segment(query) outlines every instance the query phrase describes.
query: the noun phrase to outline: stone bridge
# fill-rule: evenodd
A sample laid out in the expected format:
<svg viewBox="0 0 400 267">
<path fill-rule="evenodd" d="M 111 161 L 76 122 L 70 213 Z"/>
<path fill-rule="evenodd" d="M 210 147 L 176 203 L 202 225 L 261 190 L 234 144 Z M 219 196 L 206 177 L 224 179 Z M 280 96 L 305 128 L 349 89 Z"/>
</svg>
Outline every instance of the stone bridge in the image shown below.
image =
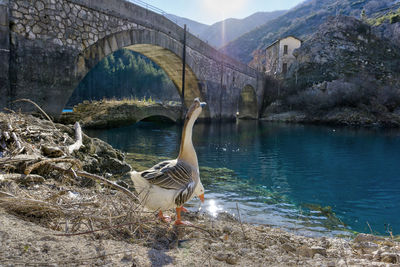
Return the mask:
<svg viewBox="0 0 400 267">
<path fill-rule="evenodd" d="M 150 118 L 159 117 L 167 118 L 171 121 L 176 122 L 180 120 L 182 116 L 182 110 L 181 106 L 166 105 L 158 103 L 151 103 L 132 101 L 123 102 L 113 101 L 95 101 L 93 102 L 85 101 L 74 107 L 74 112 L 63 113 L 58 119 L 61 122 L 67 124 L 72 124 L 77 121 L 81 122 L 82 126 L 86 128 L 105 128 L 128 125 Z"/>
<path fill-rule="evenodd" d="M 26 103 L 13 103 L 15 99 L 28 98 L 37 103 L 52 115 L 59 115 L 74 90 L 87 73 L 103 58 L 117 50 L 125 48 L 141 53 L 152 60 L 164 70 L 176 86 L 180 95 L 182 90 L 182 67 L 184 30 L 164 16 L 123 0 L 0 0 L 0 108 L 4 107 L 21 108 L 25 110 L 32 108 Z M 233 119 L 239 111 L 239 117 L 257 118 L 261 107 L 263 95 L 263 75 L 253 69 L 226 56 L 191 34 L 187 32 L 186 45 L 185 86 L 184 103 L 187 107 L 196 96 L 208 103 L 207 108 L 202 114 L 203 118 L 222 119 Z"/>
</svg>

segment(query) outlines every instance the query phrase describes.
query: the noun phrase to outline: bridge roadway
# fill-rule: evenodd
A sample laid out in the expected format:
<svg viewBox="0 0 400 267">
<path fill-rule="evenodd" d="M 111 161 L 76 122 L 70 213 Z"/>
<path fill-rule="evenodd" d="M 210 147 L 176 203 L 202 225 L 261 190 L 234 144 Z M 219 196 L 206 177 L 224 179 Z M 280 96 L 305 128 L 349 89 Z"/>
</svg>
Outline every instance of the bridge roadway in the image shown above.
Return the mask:
<svg viewBox="0 0 400 267">
<path fill-rule="evenodd" d="M 22 98 L 32 99 L 52 115 L 59 115 L 77 85 L 96 64 L 106 56 L 120 49 L 125 48 L 141 53 L 163 68 L 176 86 L 180 95 L 182 90 L 182 63 L 184 30 L 174 23 L 161 15 L 129 2 L 122 0 L 0 0 L 0 108 L 4 107 L 21 108 L 28 111 L 31 107 L 25 103 L 12 104 L 12 101 Z M 261 107 L 263 96 L 263 75 L 255 70 L 220 53 L 215 49 L 188 32 L 186 44 L 186 75 L 184 105 L 189 105 L 196 96 L 208 103 L 207 108 L 202 114 L 203 118 L 220 119 L 235 118 L 238 111 L 240 117 L 257 118 Z"/>
</svg>

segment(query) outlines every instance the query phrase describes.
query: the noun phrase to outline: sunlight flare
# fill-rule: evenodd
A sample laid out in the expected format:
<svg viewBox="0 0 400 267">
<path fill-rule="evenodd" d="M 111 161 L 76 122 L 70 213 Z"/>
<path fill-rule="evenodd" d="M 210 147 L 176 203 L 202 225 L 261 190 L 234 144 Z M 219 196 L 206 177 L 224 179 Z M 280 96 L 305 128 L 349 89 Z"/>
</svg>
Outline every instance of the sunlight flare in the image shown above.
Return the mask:
<svg viewBox="0 0 400 267">
<path fill-rule="evenodd" d="M 244 7 L 244 6 L 248 0 L 221 0 L 217 1 L 211 0 L 204 0 L 203 2 L 208 12 L 212 13 L 213 15 L 217 15 L 224 19 L 227 17 L 225 16 L 230 16 Z"/>
</svg>

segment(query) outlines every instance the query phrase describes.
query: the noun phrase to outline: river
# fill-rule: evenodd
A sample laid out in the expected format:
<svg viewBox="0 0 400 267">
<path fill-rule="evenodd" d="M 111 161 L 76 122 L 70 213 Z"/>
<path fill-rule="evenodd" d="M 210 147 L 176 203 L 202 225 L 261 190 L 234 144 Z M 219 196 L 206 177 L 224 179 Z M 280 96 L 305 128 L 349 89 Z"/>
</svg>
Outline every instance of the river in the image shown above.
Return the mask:
<svg viewBox="0 0 400 267">
<path fill-rule="evenodd" d="M 236 202 L 243 220 L 249 222 L 267 224 L 310 236 L 330 235 L 349 235 L 352 231 L 382 234 L 400 234 L 400 131 L 396 130 L 332 127 L 260 122 L 256 121 L 240 121 L 236 123 L 197 123 L 194 129 L 193 140 L 198 156 L 202 180 L 206 190 L 206 203 L 200 208 L 214 215 L 220 212 L 227 212 L 237 217 Z M 148 122 L 140 122 L 131 126 L 105 130 L 91 130 L 86 132 L 91 136 L 98 137 L 124 152 L 157 156 L 156 162 L 164 157 L 175 158 L 178 152 L 181 133 L 181 125 L 159 124 Z M 193 210 L 199 207 L 199 200 L 191 200 Z"/>
</svg>

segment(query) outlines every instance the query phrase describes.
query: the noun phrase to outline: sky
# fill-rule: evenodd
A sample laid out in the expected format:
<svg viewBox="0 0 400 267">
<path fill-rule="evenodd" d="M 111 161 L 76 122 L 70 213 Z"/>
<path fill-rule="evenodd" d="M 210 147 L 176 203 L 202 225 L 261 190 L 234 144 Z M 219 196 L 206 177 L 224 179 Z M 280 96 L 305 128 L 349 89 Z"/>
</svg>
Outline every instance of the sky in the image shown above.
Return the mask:
<svg viewBox="0 0 400 267">
<path fill-rule="evenodd" d="M 187 18 L 199 22 L 210 25 L 226 18 L 243 18 L 260 11 L 271 11 L 289 9 L 304 1 L 305 0 L 141 0 L 141 1 L 163 10 L 164 12 Z"/>
</svg>

